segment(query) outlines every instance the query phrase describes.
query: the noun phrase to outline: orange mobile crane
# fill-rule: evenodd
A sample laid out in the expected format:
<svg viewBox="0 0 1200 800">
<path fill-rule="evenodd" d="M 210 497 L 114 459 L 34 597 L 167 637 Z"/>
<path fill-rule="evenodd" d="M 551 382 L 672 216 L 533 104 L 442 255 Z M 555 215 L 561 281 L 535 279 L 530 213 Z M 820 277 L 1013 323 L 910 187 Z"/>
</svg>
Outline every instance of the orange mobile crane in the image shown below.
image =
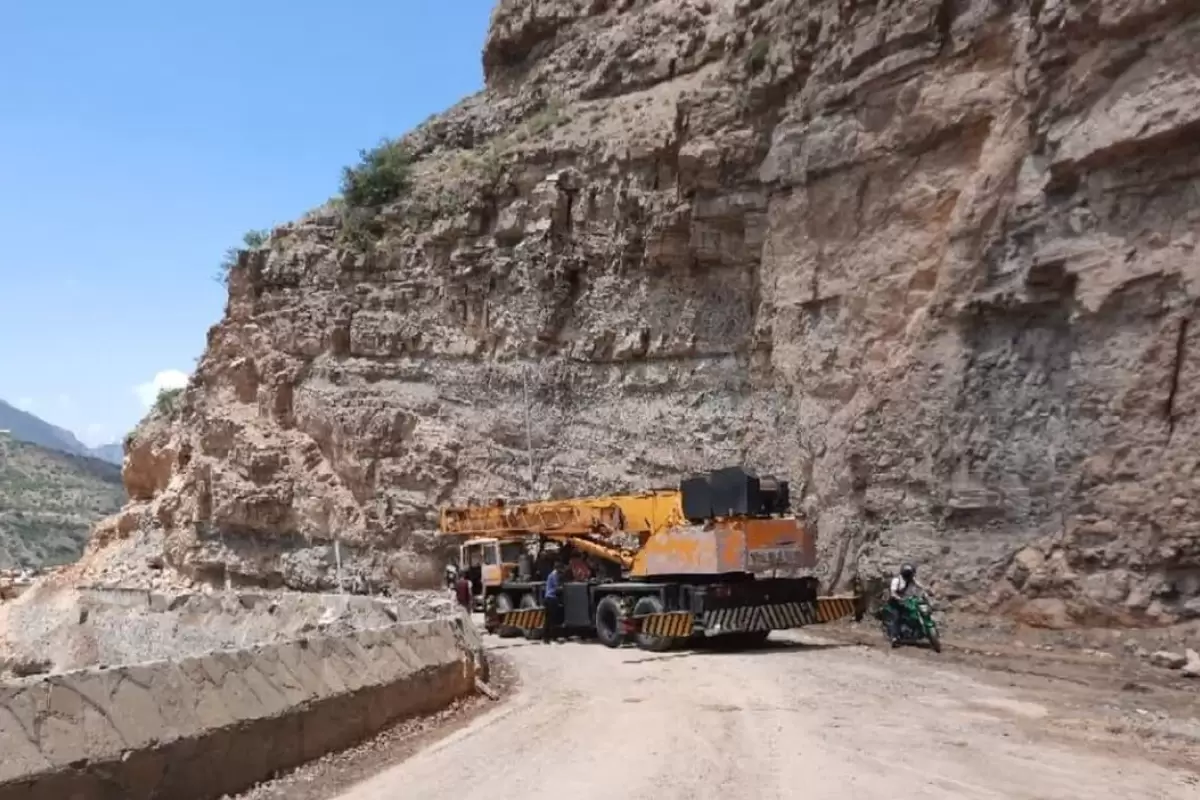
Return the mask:
<svg viewBox="0 0 1200 800">
<path fill-rule="evenodd" d="M 547 546 L 590 566 L 562 584 L 563 632 L 595 637 L 609 647 L 620 647 L 629 637 L 644 650 L 663 651 L 700 637 L 747 645 L 764 641 L 772 630 L 789 629 L 851 616 L 861 620 L 866 600 L 860 595 L 821 597 L 816 577 L 763 577 L 764 573 L 811 568 L 817 565 L 815 534 L 789 513 L 788 483 L 733 467 L 685 479 L 678 488 L 634 494 L 552 500 L 509 505 L 497 500 L 490 505 L 447 508 L 441 514 L 440 535 L 464 538 L 459 558 L 481 591 L 487 631 L 537 637 L 543 623 L 542 601 L 548 565 L 532 553 L 545 555 Z"/>
</svg>

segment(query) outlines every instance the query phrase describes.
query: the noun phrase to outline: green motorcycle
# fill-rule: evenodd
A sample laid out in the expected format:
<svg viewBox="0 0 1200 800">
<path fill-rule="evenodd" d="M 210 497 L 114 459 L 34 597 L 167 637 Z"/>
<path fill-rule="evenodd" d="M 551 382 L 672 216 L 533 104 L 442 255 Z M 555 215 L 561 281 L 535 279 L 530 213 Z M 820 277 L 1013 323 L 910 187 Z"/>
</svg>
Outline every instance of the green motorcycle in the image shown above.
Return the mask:
<svg viewBox="0 0 1200 800">
<path fill-rule="evenodd" d="M 934 652 L 941 653 L 940 637 L 937 625 L 932 616 L 932 608 L 927 598 L 915 596 L 905 597 L 902 604 L 904 609 L 898 626 L 900 643 L 917 643 L 927 640 Z M 875 612 L 875 616 L 881 623 L 885 635 L 890 637 L 892 616 L 895 611 L 890 604 L 885 604 Z"/>
</svg>

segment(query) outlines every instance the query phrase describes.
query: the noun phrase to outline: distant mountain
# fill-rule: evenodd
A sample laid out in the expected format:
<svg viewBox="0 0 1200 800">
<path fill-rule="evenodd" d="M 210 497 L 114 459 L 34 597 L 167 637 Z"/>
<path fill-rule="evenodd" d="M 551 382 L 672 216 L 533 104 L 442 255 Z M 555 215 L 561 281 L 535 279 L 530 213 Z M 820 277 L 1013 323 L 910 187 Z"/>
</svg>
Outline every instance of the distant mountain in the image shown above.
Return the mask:
<svg viewBox="0 0 1200 800">
<path fill-rule="evenodd" d="M 14 439 L 38 445 L 42 447 L 74 455 L 94 457 L 119 466 L 123 460 L 123 445 L 119 443 L 108 444 L 95 448 L 89 448 L 84 444 L 71 432 L 47 422 L 32 414 L 17 408 L 0 399 L 0 431 L 8 430 Z"/>
<path fill-rule="evenodd" d="M 80 556 L 93 523 L 119 510 L 126 499 L 119 466 L 88 456 L 75 455 L 0 436 L 0 546 L 0 568 L 49 566 L 72 562 Z"/>
<path fill-rule="evenodd" d="M 95 448 L 91 448 L 91 455 L 96 458 L 100 459 L 119 466 L 123 464 L 124 452 L 124 448 L 123 444 L 118 442 L 100 446 Z"/>
<path fill-rule="evenodd" d="M 0 400 L 0 430 L 8 430 L 14 438 L 66 453 L 81 455 L 88 455 L 90 450 L 69 431 L 46 422 L 31 414 Z"/>
</svg>

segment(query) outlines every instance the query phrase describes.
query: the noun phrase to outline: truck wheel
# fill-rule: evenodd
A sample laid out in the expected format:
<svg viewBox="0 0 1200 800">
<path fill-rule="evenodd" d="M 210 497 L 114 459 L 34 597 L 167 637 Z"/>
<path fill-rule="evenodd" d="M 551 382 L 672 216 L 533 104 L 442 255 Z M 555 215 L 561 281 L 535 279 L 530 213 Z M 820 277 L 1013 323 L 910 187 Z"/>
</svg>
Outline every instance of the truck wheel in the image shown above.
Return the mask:
<svg viewBox="0 0 1200 800">
<path fill-rule="evenodd" d="M 665 652 L 678 645 L 679 640 L 675 638 L 638 633 L 635 638 L 636 645 L 641 649 L 653 652 Z M 634 616 L 661 613 L 665 610 L 661 600 L 654 596 L 645 596 L 638 599 L 634 606 L 633 612 Z"/>
<path fill-rule="evenodd" d="M 535 598 L 531 593 L 526 593 L 521 596 L 519 603 L 519 609 L 535 609 L 539 608 L 539 604 Z M 530 640 L 540 640 L 544 631 L 540 628 L 532 628 L 523 630 L 524 637 Z"/>
<path fill-rule="evenodd" d="M 606 646 L 612 648 L 619 648 L 624 642 L 624 636 L 620 628 L 620 621 L 623 616 L 623 610 L 619 598 L 610 594 L 601 599 L 595 608 L 595 627 L 598 639 Z"/>
<path fill-rule="evenodd" d="M 506 594 L 500 594 L 496 596 L 495 609 L 497 614 L 502 614 L 513 610 L 513 603 L 511 597 Z M 512 638 L 520 635 L 521 631 L 515 627 L 509 626 L 500 626 L 497 631 L 497 635 L 502 638 Z"/>
</svg>

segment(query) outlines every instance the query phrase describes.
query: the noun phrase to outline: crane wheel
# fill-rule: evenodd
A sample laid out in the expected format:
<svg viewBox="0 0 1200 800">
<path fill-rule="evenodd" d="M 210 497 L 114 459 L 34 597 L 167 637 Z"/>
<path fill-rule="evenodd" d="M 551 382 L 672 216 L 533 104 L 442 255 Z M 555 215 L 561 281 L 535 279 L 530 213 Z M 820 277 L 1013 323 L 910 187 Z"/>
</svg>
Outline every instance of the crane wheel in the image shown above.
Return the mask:
<svg viewBox="0 0 1200 800">
<path fill-rule="evenodd" d="M 624 642 L 624 635 L 621 631 L 620 621 L 625 614 L 620 600 L 617 596 L 609 595 L 601 599 L 595 608 L 595 627 L 598 639 L 606 646 L 612 648 L 619 648 Z"/>
<path fill-rule="evenodd" d="M 496 597 L 495 607 L 496 613 L 501 614 L 514 610 L 511 597 L 505 594 L 498 594 Z M 513 638 L 522 634 L 520 629 L 510 626 L 500 626 L 497 631 L 497 635 L 502 638 Z"/>
<path fill-rule="evenodd" d="M 526 593 L 521 596 L 518 605 L 519 609 L 536 609 L 540 607 L 535 597 L 530 593 Z M 533 628 L 531 629 L 525 629 L 523 633 L 526 639 L 533 640 L 540 640 L 544 631 L 540 628 Z"/>
<path fill-rule="evenodd" d="M 676 638 L 650 635 L 638 632 L 635 637 L 636 646 L 640 649 L 652 652 L 665 652 L 679 645 L 680 641 Z M 638 599 L 634 605 L 633 616 L 661 613 L 666 609 L 660 599 L 655 596 L 645 596 Z"/>
</svg>

